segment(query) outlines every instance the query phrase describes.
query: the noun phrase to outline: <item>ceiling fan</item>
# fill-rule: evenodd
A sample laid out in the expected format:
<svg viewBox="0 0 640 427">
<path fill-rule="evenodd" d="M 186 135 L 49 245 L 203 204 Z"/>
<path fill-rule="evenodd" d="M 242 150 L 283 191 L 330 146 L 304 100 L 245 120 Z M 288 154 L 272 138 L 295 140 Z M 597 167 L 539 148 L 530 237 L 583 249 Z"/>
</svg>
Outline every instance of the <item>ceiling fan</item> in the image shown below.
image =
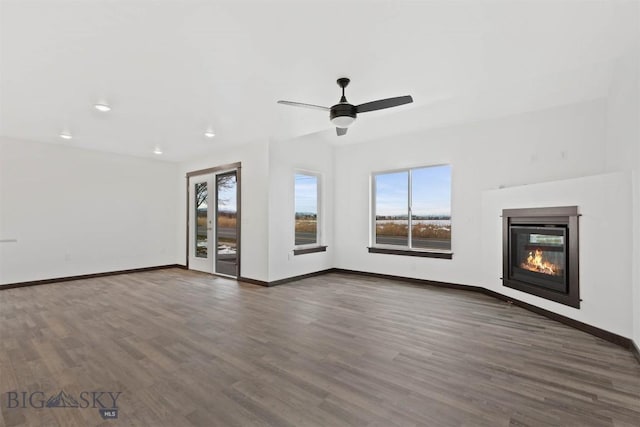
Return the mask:
<svg viewBox="0 0 640 427">
<path fill-rule="evenodd" d="M 378 100 L 358 105 L 353 105 L 348 102 L 345 96 L 345 89 L 350 82 L 350 79 L 344 77 L 337 80 L 338 86 L 342 88 L 342 95 L 339 103 L 334 105 L 330 108 L 316 105 L 282 100 L 276 101 L 280 104 L 315 109 L 329 112 L 330 120 L 336 127 L 337 135 L 340 136 L 347 134 L 347 128 L 355 121 L 357 114 L 372 111 L 394 107 L 414 102 L 410 95 L 397 97 Z"/>
</svg>

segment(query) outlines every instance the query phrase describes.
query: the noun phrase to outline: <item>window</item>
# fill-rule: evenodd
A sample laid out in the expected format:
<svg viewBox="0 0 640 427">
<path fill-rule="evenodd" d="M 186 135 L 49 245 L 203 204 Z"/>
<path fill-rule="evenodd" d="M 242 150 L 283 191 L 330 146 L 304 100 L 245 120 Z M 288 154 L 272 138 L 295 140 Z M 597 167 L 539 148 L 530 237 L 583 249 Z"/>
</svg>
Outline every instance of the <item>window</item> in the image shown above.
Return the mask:
<svg viewBox="0 0 640 427">
<path fill-rule="evenodd" d="M 195 196 L 196 226 L 195 230 L 196 236 L 195 235 L 196 249 L 195 256 L 199 258 L 207 258 L 208 254 L 208 195 L 207 182 L 195 183 Z"/>
<path fill-rule="evenodd" d="M 298 248 L 320 246 L 319 231 L 319 176 L 315 174 L 299 172 L 295 174 L 295 246 Z"/>
<path fill-rule="evenodd" d="M 375 248 L 390 248 L 394 254 L 403 251 L 451 253 L 451 165 L 434 166 L 373 174 L 373 247 L 369 252 L 386 252 Z M 447 258 L 451 256 L 441 256 Z"/>
</svg>

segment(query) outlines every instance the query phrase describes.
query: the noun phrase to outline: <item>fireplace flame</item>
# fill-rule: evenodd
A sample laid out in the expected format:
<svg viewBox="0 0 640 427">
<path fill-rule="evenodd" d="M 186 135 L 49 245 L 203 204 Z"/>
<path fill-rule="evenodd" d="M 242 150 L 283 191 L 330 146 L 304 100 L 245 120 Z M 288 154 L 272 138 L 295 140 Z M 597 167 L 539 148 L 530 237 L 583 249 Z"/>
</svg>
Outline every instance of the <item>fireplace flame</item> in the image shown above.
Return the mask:
<svg viewBox="0 0 640 427">
<path fill-rule="evenodd" d="M 531 271 L 551 275 L 555 275 L 559 274 L 557 266 L 554 264 L 544 260 L 543 257 L 543 251 L 537 248 L 534 252 L 530 252 L 526 260 L 521 264 L 521 268 Z"/>
</svg>

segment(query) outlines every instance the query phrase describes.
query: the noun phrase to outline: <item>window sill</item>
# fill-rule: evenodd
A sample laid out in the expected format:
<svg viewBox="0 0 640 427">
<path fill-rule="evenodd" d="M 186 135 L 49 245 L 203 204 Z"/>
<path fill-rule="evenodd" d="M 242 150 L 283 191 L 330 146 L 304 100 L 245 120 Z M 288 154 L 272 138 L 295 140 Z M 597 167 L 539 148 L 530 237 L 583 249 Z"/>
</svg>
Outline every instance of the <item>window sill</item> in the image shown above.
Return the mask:
<svg viewBox="0 0 640 427">
<path fill-rule="evenodd" d="M 454 253 L 450 252 L 443 252 L 420 250 L 398 249 L 393 249 L 374 247 L 369 247 L 367 252 L 372 253 L 386 254 L 397 255 L 412 256 L 421 257 L 436 258 L 445 259 L 452 259 Z"/>
<path fill-rule="evenodd" d="M 293 250 L 293 254 L 294 256 L 312 253 L 321 252 L 326 252 L 327 248 L 327 246 L 317 246 L 315 247 L 299 249 L 295 249 Z"/>
</svg>

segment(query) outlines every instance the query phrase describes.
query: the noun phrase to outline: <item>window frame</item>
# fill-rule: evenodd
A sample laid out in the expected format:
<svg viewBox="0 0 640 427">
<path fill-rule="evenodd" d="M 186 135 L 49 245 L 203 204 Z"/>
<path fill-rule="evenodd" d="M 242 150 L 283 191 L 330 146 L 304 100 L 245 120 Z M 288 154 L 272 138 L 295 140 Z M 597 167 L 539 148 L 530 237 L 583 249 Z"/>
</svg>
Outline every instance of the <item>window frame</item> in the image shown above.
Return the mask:
<svg viewBox="0 0 640 427">
<path fill-rule="evenodd" d="M 370 213 L 369 217 L 370 221 L 369 234 L 369 253 L 378 253 L 398 255 L 418 256 L 436 258 L 452 259 L 453 252 L 452 249 L 446 250 L 431 248 L 417 248 L 413 247 L 412 236 L 412 218 L 413 214 L 412 207 L 412 188 L 413 184 L 412 175 L 413 170 L 444 166 L 448 166 L 451 170 L 452 176 L 452 168 L 450 163 L 440 163 L 436 164 L 385 170 L 377 171 L 372 172 L 370 176 Z M 407 172 L 407 188 L 408 192 L 407 203 L 408 223 L 407 246 L 398 245 L 380 244 L 376 243 L 376 196 L 377 194 L 376 181 L 377 176 L 396 173 Z M 451 213 L 451 219 L 454 217 Z"/>
<path fill-rule="evenodd" d="M 293 175 L 293 231 L 294 235 L 293 241 L 294 249 L 293 251 L 294 255 L 299 255 L 316 252 L 326 251 L 326 246 L 323 246 L 322 242 L 323 234 L 323 218 L 324 220 L 322 195 L 323 193 L 323 176 L 320 172 L 302 169 L 295 169 Z M 296 245 L 295 241 L 296 209 L 296 175 L 303 175 L 315 177 L 317 181 L 316 190 L 316 242 L 302 245 Z"/>
</svg>

